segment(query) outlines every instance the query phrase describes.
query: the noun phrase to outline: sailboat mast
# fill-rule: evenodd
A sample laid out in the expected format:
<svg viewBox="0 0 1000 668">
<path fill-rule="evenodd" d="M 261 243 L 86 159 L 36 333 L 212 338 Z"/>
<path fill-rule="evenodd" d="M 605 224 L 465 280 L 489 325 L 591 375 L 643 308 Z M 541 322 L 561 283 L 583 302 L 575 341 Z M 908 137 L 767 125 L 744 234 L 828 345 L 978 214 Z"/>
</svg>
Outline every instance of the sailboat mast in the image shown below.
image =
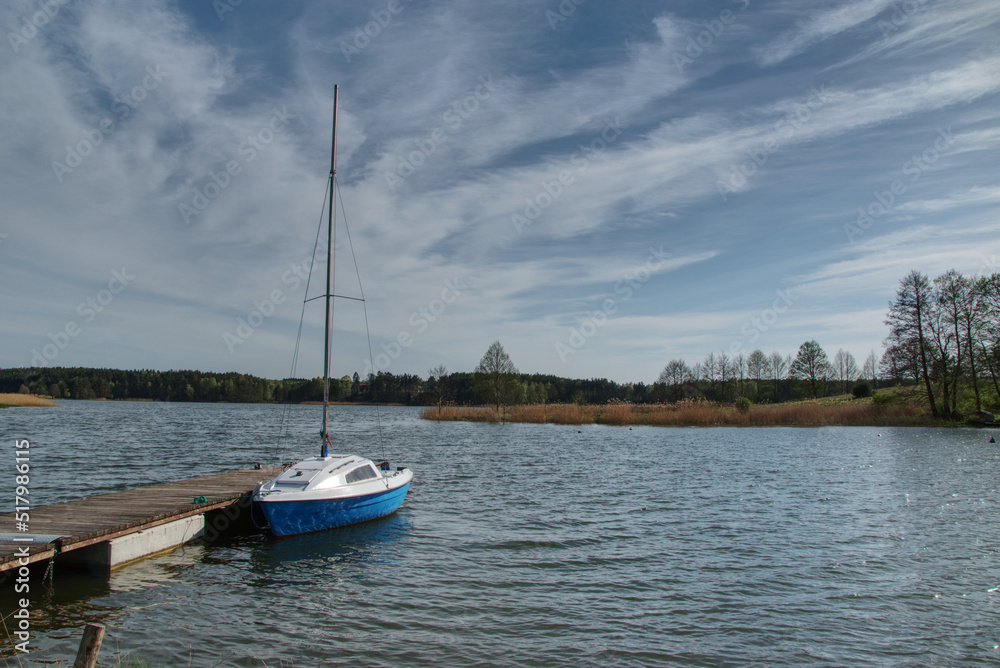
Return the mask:
<svg viewBox="0 0 1000 668">
<path fill-rule="evenodd" d="M 324 348 L 323 418 L 321 456 L 325 458 L 328 454 L 329 433 L 328 435 L 330 351 L 331 304 L 332 296 L 331 288 L 333 235 L 333 214 L 335 206 L 334 196 L 336 165 L 336 131 L 338 86 L 334 86 L 334 94 L 331 155 L 330 187 L 328 223 L 326 290 L 326 306 Z"/>
</svg>

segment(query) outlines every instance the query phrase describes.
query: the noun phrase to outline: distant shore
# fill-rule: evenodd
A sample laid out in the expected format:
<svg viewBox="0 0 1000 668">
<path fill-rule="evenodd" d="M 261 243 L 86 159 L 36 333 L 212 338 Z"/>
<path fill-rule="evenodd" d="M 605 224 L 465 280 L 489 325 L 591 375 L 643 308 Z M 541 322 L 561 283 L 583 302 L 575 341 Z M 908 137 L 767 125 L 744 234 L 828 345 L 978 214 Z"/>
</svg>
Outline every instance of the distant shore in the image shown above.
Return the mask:
<svg viewBox="0 0 1000 668">
<path fill-rule="evenodd" d="M 0 393 L 0 408 L 11 407 L 52 407 L 60 405 L 50 397 L 29 394 L 11 393 Z M 329 405 L 348 406 L 403 406 L 406 404 L 394 403 L 356 402 L 344 402 L 330 401 Z M 111 400 L 101 397 L 93 399 L 69 399 L 69 401 L 115 401 L 138 402 L 155 402 L 158 400 L 145 398 L 128 398 L 117 400 Z M 322 405 L 322 401 L 302 401 L 290 405 Z M 227 402 L 175 402 L 179 403 L 229 403 Z"/>
<path fill-rule="evenodd" d="M 753 406 L 747 411 L 741 411 L 733 405 L 717 404 L 704 401 L 684 401 L 673 404 L 639 404 L 617 403 L 604 405 L 552 404 L 523 405 L 508 407 L 502 416 L 491 407 L 433 407 L 422 410 L 421 417 L 428 420 L 493 422 L 544 423 L 573 425 L 596 424 L 623 426 L 709 427 L 714 426 L 764 427 L 783 426 L 929 426 L 941 423 L 931 419 L 926 410 L 918 404 L 877 405 L 865 400 L 831 402 L 813 401 Z"/>
</svg>

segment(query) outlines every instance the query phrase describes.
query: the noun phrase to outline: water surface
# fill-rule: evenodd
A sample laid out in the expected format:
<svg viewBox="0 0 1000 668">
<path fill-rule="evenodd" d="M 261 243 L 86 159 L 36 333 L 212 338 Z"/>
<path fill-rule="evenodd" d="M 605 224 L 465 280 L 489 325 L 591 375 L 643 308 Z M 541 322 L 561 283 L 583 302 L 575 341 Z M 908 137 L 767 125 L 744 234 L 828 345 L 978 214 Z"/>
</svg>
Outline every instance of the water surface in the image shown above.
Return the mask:
<svg viewBox="0 0 1000 668">
<path fill-rule="evenodd" d="M 119 648 L 154 664 L 206 666 L 607 666 L 943 666 L 996 665 L 1000 658 L 1000 496 L 997 492 L 998 451 L 984 431 L 964 429 L 821 428 L 711 429 L 446 423 L 421 421 L 415 408 L 380 409 L 384 445 L 380 445 L 373 407 L 337 407 L 335 427 L 349 450 L 412 467 L 416 476 L 405 504 L 394 516 L 361 526 L 278 540 L 260 534 L 183 548 L 115 571 L 109 583 L 58 578 L 51 594 L 37 586 L 34 660 L 74 657 L 82 624 L 96 619 L 109 626 L 102 658 Z M 5 442 L 27 437 L 32 443 L 32 495 L 38 504 L 314 455 L 319 407 L 292 406 L 286 421 L 299 443 L 276 447 L 283 407 L 255 405 L 65 402 L 58 408 L 0 410 L 0 432 Z"/>
</svg>

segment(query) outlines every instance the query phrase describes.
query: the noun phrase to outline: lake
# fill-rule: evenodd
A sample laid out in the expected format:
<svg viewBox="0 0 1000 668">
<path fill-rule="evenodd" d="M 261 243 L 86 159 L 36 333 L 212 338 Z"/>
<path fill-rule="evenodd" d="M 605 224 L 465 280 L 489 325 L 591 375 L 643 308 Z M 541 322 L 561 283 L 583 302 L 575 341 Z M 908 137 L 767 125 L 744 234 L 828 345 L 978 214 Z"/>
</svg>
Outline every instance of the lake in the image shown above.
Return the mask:
<svg viewBox="0 0 1000 668">
<path fill-rule="evenodd" d="M 380 408 L 382 445 L 374 407 L 334 407 L 331 431 L 343 449 L 411 467 L 416 477 L 402 509 L 388 518 L 363 525 L 284 539 L 256 534 L 189 546 L 115 570 L 109 582 L 59 576 L 57 561 L 54 591 L 33 585 L 35 650 L 24 658 L 73 661 L 84 623 L 96 620 L 109 626 L 101 656 L 106 663 L 117 648 L 156 666 L 317 666 L 945 666 L 996 665 L 1000 659 L 1000 452 L 987 431 L 966 429 L 870 428 L 667 428 L 422 422 L 417 408 Z M 8 512 L 12 510 L 14 439 L 31 440 L 31 493 L 36 505 L 318 454 L 319 407 L 251 405 L 64 401 L 57 409 L 0 409 L 0 434 L 7 445 Z M 293 438 L 280 447 L 278 433 L 283 420 Z"/>
</svg>

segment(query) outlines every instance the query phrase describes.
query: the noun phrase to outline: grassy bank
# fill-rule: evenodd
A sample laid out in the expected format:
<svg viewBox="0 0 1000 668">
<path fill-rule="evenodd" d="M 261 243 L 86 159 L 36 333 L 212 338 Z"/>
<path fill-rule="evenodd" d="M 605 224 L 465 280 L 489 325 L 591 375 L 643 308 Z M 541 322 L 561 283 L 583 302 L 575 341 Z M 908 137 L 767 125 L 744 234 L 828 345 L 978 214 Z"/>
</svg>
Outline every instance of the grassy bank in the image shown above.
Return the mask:
<svg viewBox="0 0 1000 668">
<path fill-rule="evenodd" d="M 924 408 L 914 403 L 878 405 L 869 400 L 843 401 L 820 400 L 771 405 L 752 406 L 748 412 L 741 412 L 735 406 L 699 401 L 680 402 L 675 404 L 651 404 L 639 405 L 622 403 L 603 405 L 554 404 L 513 406 L 507 409 L 505 419 L 510 422 L 568 424 L 575 425 L 586 424 L 668 426 L 680 427 L 697 426 L 731 426 L 754 427 L 785 426 L 920 426 L 933 424 Z M 499 422 L 502 417 L 490 407 L 446 407 L 425 409 L 420 416 L 428 420 Z"/>
<path fill-rule="evenodd" d="M 0 393 L 0 407 L 7 407 L 36 406 L 45 407 L 56 406 L 59 405 L 50 399 L 30 394 L 8 393 Z"/>
</svg>

